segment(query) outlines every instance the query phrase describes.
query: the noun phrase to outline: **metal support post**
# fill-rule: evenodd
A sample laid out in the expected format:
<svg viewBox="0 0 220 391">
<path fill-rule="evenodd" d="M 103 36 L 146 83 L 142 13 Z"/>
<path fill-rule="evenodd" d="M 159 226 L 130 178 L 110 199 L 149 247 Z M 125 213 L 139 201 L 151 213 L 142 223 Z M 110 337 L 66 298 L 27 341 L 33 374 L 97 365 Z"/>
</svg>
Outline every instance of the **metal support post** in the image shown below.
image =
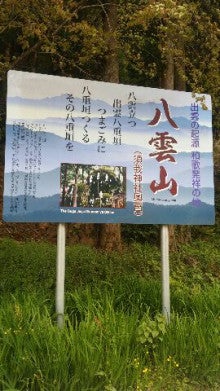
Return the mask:
<svg viewBox="0 0 220 391">
<path fill-rule="evenodd" d="M 169 233 L 168 226 L 164 224 L 161 228 L 161 250 L 162 272 L 162 311 L 168 323 L 169 323 L 170 319 L 170 283 L 169 262 Z"/>
<path fill-rule="evenodd" d="M 57 324 L 59 328 L 62 328 L 64 324 L 64 295 L 65 273 L 65 249 L 66 229 L 65 224 L 61 223 L 59 225 L 58 223 L 57 234 L 57 264 L 56 285 L 56 306 L 57 320 Z"/>
</svg>

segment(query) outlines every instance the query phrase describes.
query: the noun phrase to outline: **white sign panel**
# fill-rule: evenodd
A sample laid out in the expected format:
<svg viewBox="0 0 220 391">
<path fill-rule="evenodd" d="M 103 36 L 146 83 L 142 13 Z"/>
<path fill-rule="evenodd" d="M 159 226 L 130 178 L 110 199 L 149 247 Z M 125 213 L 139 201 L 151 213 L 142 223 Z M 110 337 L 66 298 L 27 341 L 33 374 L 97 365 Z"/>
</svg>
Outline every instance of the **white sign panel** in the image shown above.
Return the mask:
<svg viewBox="0 0 220 391">
<path fill-rule="evenodd" d="M 205 94 L 205 111 L 191 93 L 84 80 L 15 71 L 9 71 L 8 77 L 4 202 L 3 217 L 5 221 L 24 222 L 78 222 L 156 224 L 214 224 L 214 197 L 211 112 L 211 97 Z"/>
</svg>

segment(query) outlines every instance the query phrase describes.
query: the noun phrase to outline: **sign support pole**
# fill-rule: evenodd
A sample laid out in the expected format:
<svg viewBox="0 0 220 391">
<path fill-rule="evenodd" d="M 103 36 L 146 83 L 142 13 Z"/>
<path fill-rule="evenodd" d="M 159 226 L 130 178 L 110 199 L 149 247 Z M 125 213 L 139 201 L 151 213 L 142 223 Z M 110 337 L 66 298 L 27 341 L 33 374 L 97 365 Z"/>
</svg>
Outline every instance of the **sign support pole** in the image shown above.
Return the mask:
<svg viewBox="0 0 220 391">
<path fill-rule="evenodd" d="M 56 283 L 56 306 L 57 320 L 57 324 L 59 328 L 62 328 L 64 324 L 64 295 L 65 273 L 65 247 L 66 231 L 66 227 L 64 223 L 59 223 L 57 229 L 57 258 L 56 263 L 57 261 Z"/>
<path fill-rule="evenodd" d="M 169 323 L 170 319 L 170 291 L 169 260 L 169 233 L 168 226 L 166 225 L 162 225 L 161 230 L 161 251 L 162 273 L 162 310 L 163 314 L 165 317 L 167 322 Z"/>
</svg>

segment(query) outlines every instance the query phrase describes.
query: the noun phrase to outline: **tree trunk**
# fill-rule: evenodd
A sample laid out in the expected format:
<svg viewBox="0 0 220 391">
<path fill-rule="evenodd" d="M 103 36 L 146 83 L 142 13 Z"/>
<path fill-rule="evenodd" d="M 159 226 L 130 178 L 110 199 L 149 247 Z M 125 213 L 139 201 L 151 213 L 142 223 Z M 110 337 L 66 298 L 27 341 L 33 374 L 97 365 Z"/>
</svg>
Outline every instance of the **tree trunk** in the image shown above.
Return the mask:
<svg viewBox="0 0 220 391">
<path fill-rule="evenodd" d="M 119 72 L 118 49 L 118 45 L 116 33 L 117 31 L 117 6 L 116 2 L 111 1 L 108 6 L 107 5 L 105 9 L 104 20 L 104 28 L 107 38 L 107 54 L 105 60 L 105 66 L 103 78 L 104 81 L 109 82 L 119 83 Z"/>
<path fill-rule="evenodd" d="M 183 75 L 185 71 L 185 66 L 184 68 L 175 66 L 174 72 L 175 82 L 174 80 L 175 89 L 181 91 L 186 91 L 186 82 L 183 76 Z"/>
<path fill-rule="evenodd" d="M 173 58 L 171 54 L 170 53 L 167 57 L 166 61 L 166 65 L 161 81 L 161 88 L 173 90 L 174 88 L 174 74 L 175 76 L 174 67 L 174 62 Z"/>
<path fill-rule="evenodd" d="M 104 73 L 103 77 L 104 81 L 118 83 L 119 81 L 119 71 L 118 50 L 118 46 L 116 34 L 117 28 L 117 2 L 110 1 L 106 7 L 105 5 L 104 20 L 104 28 L 106 33 L 107 39 L 107 56 L 106 54 Z M 99 248 L 107 250 L 115 250 L 120 251 L 122 247 L 121 234 L 121 224 L 101 224 L 99 230 L 99 239 L 98 244 Z"/>
<path fill-rule="evenodd" d="M 174 88 L 178 90 L 185 90 L 186 88 L 185 82 L 178 71 L 178 68 L 174 66 L 174 61 L 171 54 L 167 58 L 166 68 L 163 76 L 161 80 L 161 88 L 173 90 Z M 177 250 L 178 244 L 185 243 L 191 240 L 191 226 L 173 225 L 169 225 L 169 234 L 170 250 L 173 251 Z"/>
</svg>

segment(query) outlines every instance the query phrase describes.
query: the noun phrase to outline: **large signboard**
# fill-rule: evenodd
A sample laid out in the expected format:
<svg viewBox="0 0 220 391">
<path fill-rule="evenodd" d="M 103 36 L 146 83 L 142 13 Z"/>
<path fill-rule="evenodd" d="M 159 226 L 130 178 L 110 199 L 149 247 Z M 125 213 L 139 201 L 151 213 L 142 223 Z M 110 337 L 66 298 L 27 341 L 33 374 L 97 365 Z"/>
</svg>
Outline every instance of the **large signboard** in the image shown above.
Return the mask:
<svg viewBox="0 0 220 391">
<path fill-rule="evenodd" d="M 16 222 L 78 222 L 156 224 L 214 224 L 214 198 L 211 111 L 211 97 L 206 95 L 202 106 L 191 93 L 100 82 L 15 71 L 8 71 L 8 82 L 6 134 L 6 146 L 3 217 L 5 221 Z"/>
</svg>

